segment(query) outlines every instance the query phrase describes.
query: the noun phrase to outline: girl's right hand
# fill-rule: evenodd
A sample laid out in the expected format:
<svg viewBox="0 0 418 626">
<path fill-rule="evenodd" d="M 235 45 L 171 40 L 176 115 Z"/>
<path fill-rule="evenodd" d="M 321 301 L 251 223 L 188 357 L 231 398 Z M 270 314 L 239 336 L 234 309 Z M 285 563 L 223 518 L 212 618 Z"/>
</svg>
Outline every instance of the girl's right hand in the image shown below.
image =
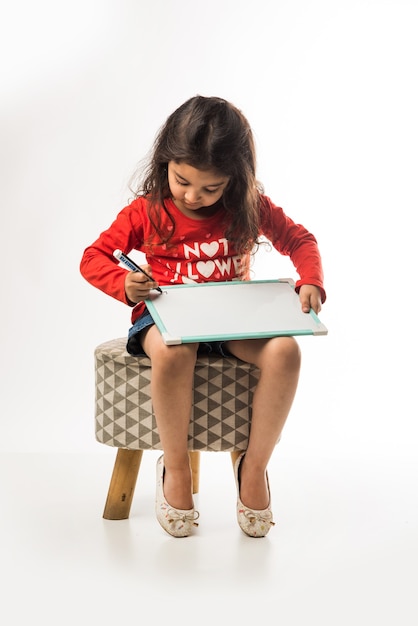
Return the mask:
<svg viewBox="0 0 418 626">
<path fill-rule="evenodd" d="M 158 287 L 158 283 L 151 281 L 143 274 L 139 272 L 128 272 L 125 279 L 125 292 L 129 301 L 135 304 L 148 298 L 150 291 Z M 147 274 L 150 274 L 151 270 L 149 265 L 141 266 Z"/>
</svg>

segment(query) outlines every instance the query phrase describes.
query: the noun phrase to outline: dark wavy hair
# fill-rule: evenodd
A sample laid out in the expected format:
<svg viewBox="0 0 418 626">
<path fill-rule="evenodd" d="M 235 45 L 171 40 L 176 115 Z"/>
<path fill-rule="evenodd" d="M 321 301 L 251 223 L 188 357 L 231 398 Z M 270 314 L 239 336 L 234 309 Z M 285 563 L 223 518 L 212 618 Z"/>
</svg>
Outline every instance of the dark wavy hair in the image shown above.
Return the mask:
<svg viewBox="0 0 418 626">
<path fill-rule="evenodd" d="M 136 197 L 147 196 L 150 201 L 148 210 L 150 219 L 162 242 L 168 243 L 174 232 L 174 221 L 163 201 L 170 196 L 167 168 L 170 161 L 187 164 L 201 170 L 215 170 L 230 178 L 220 201 L 225 213 L 226 237 L 234 243 L 238 253 L 250 252 L 258 241 L 259 229 L 260 195 L 263 191 L 261 184 L 256 179 L 256 156 L 253 135 L 249 124 L 242 112 L 226 100 L 216 97 L 204 97 L 199 95 L 189 99 L 171 114 L 157 134 L 148 163 L 143 173 L 142 182 L 133 190 Z M 173 229 L 165 232 L 162 226 L 161 206 L 172 222 Z"/>
</svg>

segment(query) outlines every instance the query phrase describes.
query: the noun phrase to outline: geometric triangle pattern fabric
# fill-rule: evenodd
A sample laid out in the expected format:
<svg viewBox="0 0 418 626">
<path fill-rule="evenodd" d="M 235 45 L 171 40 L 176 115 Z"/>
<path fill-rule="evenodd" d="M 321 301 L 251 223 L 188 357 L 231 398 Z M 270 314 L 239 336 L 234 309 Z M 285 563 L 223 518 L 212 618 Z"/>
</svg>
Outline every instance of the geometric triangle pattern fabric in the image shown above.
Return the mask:
<svg viewBox="0 0 418 626">
<path fill-rule="evenodd" d="M 150 449 L 162 450 L 152 404 L 150 388 L 151 374 L 151 363 L 148 357 L 133 357 L 126 350 L 126 338 L 119 338 L 100 344 L 95 351 L 95 434 L 98 442 L 114 447 L 145 450 Z M 195 369 L 192 412 L 190 420 L 188 442 L 189 450 L 223 451 L 246 450 L 251 421 L 252 396 L 259 377 L 258 369 L 233 357 L 199 354 Z"/>
</svg>

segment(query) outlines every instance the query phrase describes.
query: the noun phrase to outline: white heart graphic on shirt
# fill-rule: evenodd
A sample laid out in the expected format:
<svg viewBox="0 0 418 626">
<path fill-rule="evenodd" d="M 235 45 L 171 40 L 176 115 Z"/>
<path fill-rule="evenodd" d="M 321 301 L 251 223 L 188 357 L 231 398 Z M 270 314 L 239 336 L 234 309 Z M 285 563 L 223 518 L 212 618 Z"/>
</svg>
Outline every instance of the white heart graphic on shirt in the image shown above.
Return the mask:
<svg viewBox="0 0 418 626">
<path fill-rule="evenodd" d="M 211 276 L 213 273 L 215 269 L 215 263 L 212 261 L 208 261 L 204 262 L 202 261 L 198 261 L 196 265 L 198 272 L 202 275 L 207 278 Z"/>
<path fill-rule="evenodd" d="M 201 247 L 201 249 L 207 256 L 212 257 L 216 254 L 219 248 L 219 243 L 215 241 L 214 242 L 208 243 L 202 243 L 200 247 Z"/>
</svg>

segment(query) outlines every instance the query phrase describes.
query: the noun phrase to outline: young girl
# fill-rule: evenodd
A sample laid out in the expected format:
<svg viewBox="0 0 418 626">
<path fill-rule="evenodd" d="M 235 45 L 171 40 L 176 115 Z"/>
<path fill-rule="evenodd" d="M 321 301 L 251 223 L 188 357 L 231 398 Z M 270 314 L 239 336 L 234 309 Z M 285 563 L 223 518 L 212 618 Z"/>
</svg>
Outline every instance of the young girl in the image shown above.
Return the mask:
<svg viewBox="0 0 418 626">
<path fill-rule="evenodd" d="M 220 98 L 196 96 L 188 100 L 169 116 L 156 138 L 151 159 L 136 191 L 134 200 L 118 214 L 115 220 L 84 253 L 80 268 L 85 279 L 109 295 L 133 307 L 127 349 L 131 355 L 148 355 L 152 364 L 151 390 L 155 415 L 163 452 L 157 463 L 156 517 L 163 528 L 176 538 L 190 535 L 200 514 L 194 509 L 191 473 L 187 448 L 188 428 L 191 412 L 194 369 L 198 350 L 212 350 L 256 365 L 261 373 L 253 398 L 251 430 L 247 450 L 236 460 L 237 517 L 240 528 L 249 536 L 264 537 L 273 525 L 267 467 L 269 460 L 282 431 L 296 392 L 300 367 L 300 351 L 294 337 L 226 341 L 203 345 L 189 344 L 166 346 L 146 307 L 146 300 L 151 290 L 160 285 L 209 281 L 250 280 L 250 256 L 256 249 L 260 238 L 263 234 L 279 252 L 290 257 L 300 277 L 296 284 L 302 309 L 307 314 L 311 308 L 318 314 L 325 299 L 321 259 L 316 240 L 303 226 L 295 223 L 265 195 L 256 178 L 256 155 L 251 128 L 242 113 L 230 103 Z M 138 272 L 126 272 L 112 255 L 116 248 L 128 254 L 132 250 L 144 251 L 148 264 L 142 267 L 154 280 Z"/>
</svg>

